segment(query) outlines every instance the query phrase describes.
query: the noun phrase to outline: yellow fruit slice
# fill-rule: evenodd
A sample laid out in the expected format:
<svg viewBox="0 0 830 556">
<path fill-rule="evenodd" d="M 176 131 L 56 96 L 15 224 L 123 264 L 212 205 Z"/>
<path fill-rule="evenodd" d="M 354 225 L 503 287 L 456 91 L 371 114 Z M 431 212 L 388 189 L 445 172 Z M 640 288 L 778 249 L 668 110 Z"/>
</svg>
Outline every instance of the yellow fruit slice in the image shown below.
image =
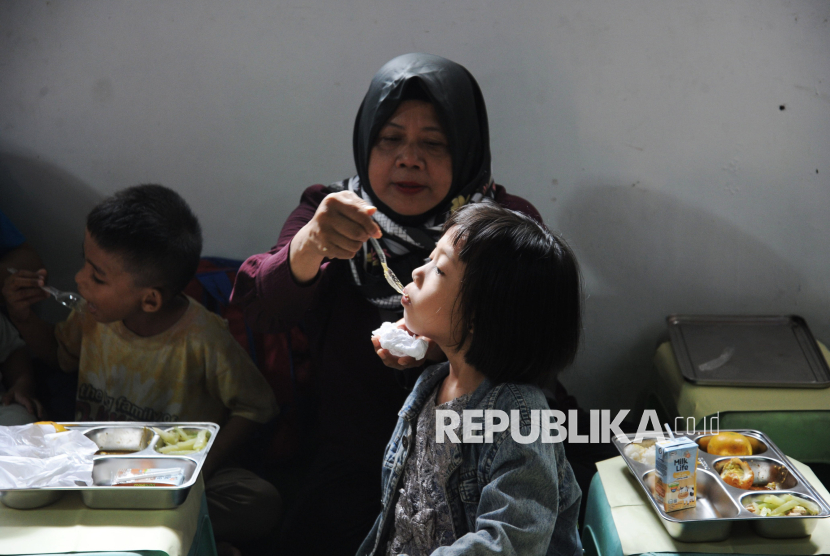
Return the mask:
<svg viewBox="0 0 830 556">
<path fill-rule="evenodd" d="M 57 423 L 53 421 L 40 421 L 33 424 L 42 425 L 52 425 L 55 429 L 56 432 L 66 432 L 68 429 L 62 425 Z"/>
</svg>

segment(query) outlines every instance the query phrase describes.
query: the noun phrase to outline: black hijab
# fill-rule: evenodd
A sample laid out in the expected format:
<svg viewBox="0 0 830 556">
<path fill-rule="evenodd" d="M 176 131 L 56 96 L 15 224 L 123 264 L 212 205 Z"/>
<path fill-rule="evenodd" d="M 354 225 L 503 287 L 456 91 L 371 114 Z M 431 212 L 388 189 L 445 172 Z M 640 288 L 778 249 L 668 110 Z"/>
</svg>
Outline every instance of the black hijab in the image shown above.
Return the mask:
<svg viewBox="0 0 830 556">
<path fill-rule="evenodd" d="M 475 202 L 493 195 L 488 121 L 482 93 L 476 81 L 466 68 L 450 60 L 434 55 L 413 53 L 400 56 L 386 63 L 375 75 L 357 113 L 353 136 L 353 146 L 357 176 L 329 186 L 332 191 L 350 189 L 379 209 L 373 216 L 383 231 L 382 244 L 386 252 L 389 266 L 405 284 L 409 281 L 413 269 L 421 265 L 440 237 L 442 225 L 452 211 L 469 202 Z M 425 100 L 433 104 L 438 118 L 447 137 L 452 160 L 453 180 L 447 196 L 432 209 L 420 215 L 405 216 L 394 212 L 379 199 L 371 188 L 368 177 L 369 155 L 380 130 L 402 102 L 413 99 Z M 365 244 L 362 252 L 350 261 L 354 280 L 369 300 L 380 308 L 400 310 L 400 297 L 385 281 L 370 244 Z"/>
</svg>

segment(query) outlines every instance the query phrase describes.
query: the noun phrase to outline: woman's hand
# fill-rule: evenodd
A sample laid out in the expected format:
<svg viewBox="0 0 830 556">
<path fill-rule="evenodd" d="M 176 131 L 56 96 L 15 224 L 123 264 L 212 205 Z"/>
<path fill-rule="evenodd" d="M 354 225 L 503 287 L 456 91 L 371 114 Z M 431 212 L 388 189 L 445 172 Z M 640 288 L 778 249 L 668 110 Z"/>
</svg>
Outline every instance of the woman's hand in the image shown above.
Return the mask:
<svg viewBox="0 0 830 556">
<path fill-rule="evenodd" d="M 49 293 L 40 288 L 45 284 L 46 270 L 42 269 L 36 272 L 20 270 L 6 278 L 3 284 L 2 292 L 10 318 L 17 324 L 26 322 L 32 313 L 31 305 L 49 297 Z"/>
<path fill-rule="evenodd" d="M 371 338 L 375 351 L 385 365 L 393 369 L 402 370 L 421 366 L 427 361 L 439 362 L 445 360 L 446 357 L 440 347 L 429 338 L 421 336 L 428 344 L 427 352 L 423 359 L 417 360 L 410 356 L 398 357 L 391 354 L 388 350 L 381 348 L 380 343 L 380 338 L 376 335 Z M 404 319 L 400 319 L 396 324 L 398 328 L 403 329 L 412 334 L 405 326 Z"/>
<path fill-rule="evenodd" d="M 317 209 L 314 216 L 291 240 L 289 259 L 292 273 L 297 282 L 304 283 L 313 280 L 316 276 L 320 265 L 325 258 L 334 259 L 352 259 L 370 237 L 380 238 L 382 234 L 379 227 L 372 218 L 377 209 L 364 201 L 351 191 L 343 191 L 326 196 Z"/>
</svg>

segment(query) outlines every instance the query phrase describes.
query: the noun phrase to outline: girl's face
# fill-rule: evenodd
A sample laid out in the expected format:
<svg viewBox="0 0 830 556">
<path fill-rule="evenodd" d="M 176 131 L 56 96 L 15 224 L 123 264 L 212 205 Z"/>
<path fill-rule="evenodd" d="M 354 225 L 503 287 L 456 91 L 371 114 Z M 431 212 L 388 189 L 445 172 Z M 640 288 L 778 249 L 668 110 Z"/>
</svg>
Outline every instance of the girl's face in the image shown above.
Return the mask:
<svg viewBox="0 0 830 556">
<path fill-rule="evenodd" d="M 401 103 L 396 111 L 381 129 L 369 155 L 368 176 L 372 189 L 381 201 L 396 213 L 409 216 L 423 214 L 438 205 L 449 193 L 452 182 L 452 163 L 448 142 L 439 122 L 433 105 L 425 101 L 409 100 Z"/>
<path fill-rule="evenodd" d="M 458 260 L 456 249 L 452 243 L 454 232 L 452 228 L 441 237 L 426 264 L 414 270 L 412 274 L 413 281 L 405 287 L 402 302 L 406 327 L 413 333 L 430 338 L 443 348 L 452 347 L 457 343 L 457 319 L 453 317 L 466 265 Z"/>
</svg>

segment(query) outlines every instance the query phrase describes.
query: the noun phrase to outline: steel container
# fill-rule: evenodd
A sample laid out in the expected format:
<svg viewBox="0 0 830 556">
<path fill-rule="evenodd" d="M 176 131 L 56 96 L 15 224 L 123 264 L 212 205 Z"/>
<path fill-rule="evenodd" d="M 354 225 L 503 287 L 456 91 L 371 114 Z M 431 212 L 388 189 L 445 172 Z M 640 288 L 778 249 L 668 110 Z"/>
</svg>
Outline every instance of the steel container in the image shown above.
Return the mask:
<svg viewBox="0 0 830 556">
<path fill-rule="evenodd" d="M 696 473 L 696 507 L 667 513 L 654 495 L 654 465 L 633 460 L 626 448 L 633 443 L 629 438 L 615 437 L 613 441 L 631 472 L 637 480 L 670 536 L 682 542 L 715 542 L 728 538 L 734 522 L 748 522 L 759 536 L 771 538 L 797 538 L 811 535 L 819 520 L 830 517 L 830 506 L 787 458 L 764 433 L 754 430 L 734 430 L 750 439 L 753 446 L 753 456 L 740 456 L 752 469 L 754 477 L 753 486 L 760 487 L 774 481 L 779 484 L 775 490 L 744 490 L 725 483 L 720 476 L 721 467 L 732 457 L 708 454 L 703 448 L 699 448 Z M 755 498 L 770 494 L 781 495 L 790 494 L 809 500 L 820 508 L 818 515 L 796 516 L 759 516 L 745 508 Z M 712 433 L 692 433 L 678 436 L 688 436 L 698 444 Z M 644 436 L 642 445 L 650 445 L 656 441 L 656 433 Z"/>
<path fill-rule="evenodd" d="M 184 502 L 191 488 L 195 484 L 203 464 L 219 430 L 219 425 L 207 422 L 86 422 L 82 423 L 63 423 L 67 427 L 82 432 L 100 448 L 93 457 L 92 484 L 80 484 L 74 487 L 64 487 L 0 490 L 0 502 L 9 507 L 17 509 L 32 509 L 45 506 L 56 501 L 66 492 L 79 491 L 86 506 L 93 508 L 128 509 L 164 509 L 175 508 Z M 118 471 L 125 469 L 161 469 L 181 469 L 185 477 L 179 486 L 113 486 L 113 478 Z M 158 450 L 165 444 L 153 429 L 168 430 L 178 426 L 187 432 L 210 431 L 206 446 L 198 452 L 186 455 L 166 455 Z"/>
</svg>

